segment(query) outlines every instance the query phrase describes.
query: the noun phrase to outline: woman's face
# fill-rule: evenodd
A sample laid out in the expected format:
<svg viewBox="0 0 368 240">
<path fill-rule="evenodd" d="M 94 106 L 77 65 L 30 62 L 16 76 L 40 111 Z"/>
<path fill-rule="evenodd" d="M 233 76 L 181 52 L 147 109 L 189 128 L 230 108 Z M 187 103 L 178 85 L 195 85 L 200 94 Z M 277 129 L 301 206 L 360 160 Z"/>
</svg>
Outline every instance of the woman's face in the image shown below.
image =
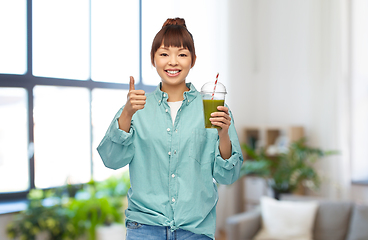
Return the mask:
<svg viewBox="0 0 368 240">
<path fill-rule="evenodd" d="M 154 57 L 154 61 L 155 67 L 162 80 L 163 84 L 175 85 L 182 84 L 185 80 L 189 72 L 192 67 L 191 65 L 192 61 L 190 51 L 187 49 L 175 47 L 166 47 L 162 45 L 156 52 Z"/>
</svg>

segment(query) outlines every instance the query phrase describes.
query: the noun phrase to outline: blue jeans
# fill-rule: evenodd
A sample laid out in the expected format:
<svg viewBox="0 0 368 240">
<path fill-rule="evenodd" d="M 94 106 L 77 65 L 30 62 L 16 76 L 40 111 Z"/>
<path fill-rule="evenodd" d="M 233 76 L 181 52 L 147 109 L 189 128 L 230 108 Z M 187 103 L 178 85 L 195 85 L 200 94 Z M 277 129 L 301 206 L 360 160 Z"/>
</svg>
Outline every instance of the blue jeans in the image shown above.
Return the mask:
<svg viewBox="0 0 368 240">
<path fill-rule="evenodd" d="M 189 231 L 178 229 L 172 232 L 170 227 L 160 226 L 155 226 L 142 224 L 135 222 L 129 222 L 129 220 L 126 224 L 126 240 L 213 240 L 205 235 L 195 234 Z"/>
</svg>

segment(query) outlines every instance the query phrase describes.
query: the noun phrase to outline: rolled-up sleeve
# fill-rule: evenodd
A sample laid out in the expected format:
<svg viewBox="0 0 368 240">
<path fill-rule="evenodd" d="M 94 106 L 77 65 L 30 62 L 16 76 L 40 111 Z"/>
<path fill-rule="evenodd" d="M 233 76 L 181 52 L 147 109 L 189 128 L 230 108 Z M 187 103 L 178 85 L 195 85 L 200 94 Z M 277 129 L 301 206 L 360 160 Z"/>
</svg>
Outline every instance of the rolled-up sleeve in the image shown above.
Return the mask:
<svg viewBox="0 0 368 240">
<path fill-rule="evenodd" d="M 134 146 L 133 142 L 134 134 L 134 125 L 132 121 L 129 133 L 119 129 L 118 120 L 123 108 L 121 108 L 115 116 L 108 129 L 105 135 L 97 148 L 97 150 L 105 166 L 112 169 L 118 169 L 125 166 L 131 162 L 134 156 Z"/>
<path fill-rule="evenodd" d="M 242 153 L 237 134 L 235 129 L 232 115 L 230 111 L 229 111 L 231 118 L 231 124 L 229 128 L 229 134 L 232 147 L 232 151 L 230 159 L 223 159 L 220 152 L 219 147 L 219 139 L 217 142 L 215 150 L 215 160 L 213 170 L 213 176 L 216 181 L 221 184 L 226 184 L 226 185 L 234 183 L 238 179 L 240 174 L 240 170 L 243 162 L 243 158 Z"/>
</svg>

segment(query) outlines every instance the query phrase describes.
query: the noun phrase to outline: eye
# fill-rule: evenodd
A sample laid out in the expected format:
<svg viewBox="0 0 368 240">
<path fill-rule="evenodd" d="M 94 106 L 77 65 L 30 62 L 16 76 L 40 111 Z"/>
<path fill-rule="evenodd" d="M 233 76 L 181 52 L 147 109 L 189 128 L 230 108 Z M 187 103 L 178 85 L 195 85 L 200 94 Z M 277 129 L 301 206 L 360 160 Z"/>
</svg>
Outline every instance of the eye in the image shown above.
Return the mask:
<svg viewBox="0 0 368 240">
<path fill-rule="evenodd" d="M 165 53 L 161 53 L 160 56 L 167 56 L 169 55 Z"/>
<path fill-rule="evenodd" d="M 182 54 L 184 53 L 178 55 L 181 57 L 187 57 L 187 54 Z"/>
</svg>

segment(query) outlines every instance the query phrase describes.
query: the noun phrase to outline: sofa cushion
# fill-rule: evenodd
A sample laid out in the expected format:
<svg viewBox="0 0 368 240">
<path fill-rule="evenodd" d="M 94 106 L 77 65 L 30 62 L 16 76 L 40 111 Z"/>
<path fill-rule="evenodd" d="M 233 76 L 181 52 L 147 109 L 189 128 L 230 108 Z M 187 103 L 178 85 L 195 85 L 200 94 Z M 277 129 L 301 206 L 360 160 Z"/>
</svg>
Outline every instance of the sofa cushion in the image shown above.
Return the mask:
<svg viewBox="0 0 368 240">
<path fill-rule="evenodd" d="M 254 239 L 259 240 L 280 239 L 284 240 L 288 239 L 293 240 L 312 240 L 312 228 L 314 223 L 316 212 L 318 207 L 318 203 L 309 201 L 304 202 L 286 201 L 280 201 L 267 197 L 261 197 L 262 230 L 258 232 Z"/>
<path fill-rule="evenodd" d="M 317 212 L 316 219 L 314 227 L 314 240 L 324 240 L 328 239 L 339 240 L 345 240 L 346 238 L 349 225 L 351 209 L 352 209 L 352 202 L 332 201 L 327 201 L 319 201 L 319 208 Z"/>
<path fill-rule="evenodd" d="M 319 208 L 317 212 L 316 219 L 313 232 L 314 240 L 327 240 L 331 239 L 336 240 L 345 240 L 347 235 L 353 203 L 351 202 L 339 201 L 327 200 L 319 197 L 307 196 L 286 195 L 282 195 L 282 200 L 301 201 L 313 201 L 317 200 L 319 203 Z"/>
<path fill-rule="evenodd" d="M 355 205 L 353 211 L 351 219 L 350 224 L 347 240 L 364 240 L 368 239 L 368 205 Z"/>
</svg>

